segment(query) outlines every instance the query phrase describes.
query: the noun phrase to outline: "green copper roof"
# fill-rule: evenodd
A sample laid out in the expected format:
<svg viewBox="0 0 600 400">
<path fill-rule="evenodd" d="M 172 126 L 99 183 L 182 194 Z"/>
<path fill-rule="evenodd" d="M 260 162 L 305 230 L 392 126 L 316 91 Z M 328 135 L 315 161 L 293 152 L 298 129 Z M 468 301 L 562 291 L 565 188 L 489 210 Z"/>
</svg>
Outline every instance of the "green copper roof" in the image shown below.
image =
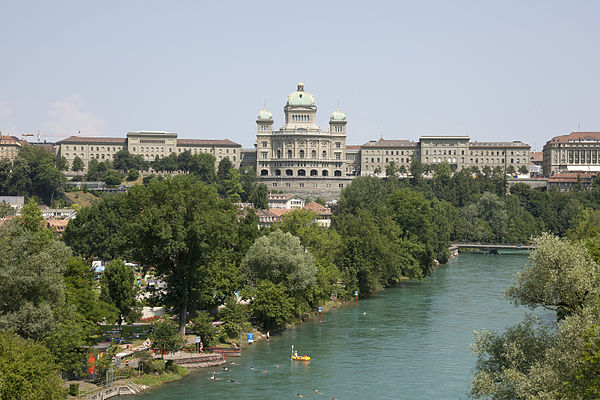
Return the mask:
<svg viewBox="0 0 600 400">
<path fill-rule="evenodd" d="M 265 108 L 258 113 L 258 119 L 261 120 L 272 120 L 272 113 L 270 112 Z"/>
<path fill-rule="evenodd" d="M 316 106 L 315 101 L 313 96 L 309 93 L 304 91 L 304 84 L 300 81 L 298 84 L 297 90 L 289 95 L 287 99 L 286 106 Z"/>
<path fill-rule="evenodd" d="M 338 121 L 346 120 L 346 115 L 342 112 L 338 110 L 335 110 L 331 115 L 331 120 L 340 120 Z"/>
</svg>

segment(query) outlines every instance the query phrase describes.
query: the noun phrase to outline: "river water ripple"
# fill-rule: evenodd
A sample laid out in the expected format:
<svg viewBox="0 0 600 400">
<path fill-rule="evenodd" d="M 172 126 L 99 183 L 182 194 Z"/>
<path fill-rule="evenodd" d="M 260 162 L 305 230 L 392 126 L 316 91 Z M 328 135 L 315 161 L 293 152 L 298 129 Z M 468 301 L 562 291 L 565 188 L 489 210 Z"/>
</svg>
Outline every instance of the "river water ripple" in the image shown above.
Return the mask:
<svg viewBox="0 0 600 400">
<path fill-rule="evenodd" d="M 154 390 L 142 396 L 139 400 L 228 399 L 294 399 L 299 392 L 305 399 L 395 399 L 466 399 L 476 360 L 468 347 L 473 340 L 473 331 L 486 328 L 500 331 L 520 320 L 526 309 L 512 307 L 502 293 L 513 281 L 514 274 L 523 268 L 527 261 L 527 255 L 502 255 L 462 254 L 457 258 L 438 268 L 424 282 L 407 282 L 385 290 L 355 305 L 346 305 L 323 315 L 321 322 L 314 320 L 272 336 L 269 342 L 255 344 L 244 351 L 242 359 L 231 359 L 235 364 L 227 364 L 228 371 L 215 367 L 217 381 L 210 380 L 210 369 L 194 371 L 186 378 Z M 299 354 L 309 354 L 313 359 L 307 363 L 289 361 L 291 343 L 299 348 Z"/>
</svg>

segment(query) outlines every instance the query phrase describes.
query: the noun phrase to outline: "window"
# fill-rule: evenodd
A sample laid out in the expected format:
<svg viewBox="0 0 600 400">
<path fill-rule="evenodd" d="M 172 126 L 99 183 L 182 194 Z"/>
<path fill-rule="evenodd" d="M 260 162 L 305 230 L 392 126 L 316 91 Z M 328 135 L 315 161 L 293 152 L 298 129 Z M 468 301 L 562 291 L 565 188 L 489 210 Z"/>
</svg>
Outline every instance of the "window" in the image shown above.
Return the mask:
<svg viewBox="0 0 600 400">
<path fill-rule="evenodd" d="M 288 158 L 292 158 L 292 150 L 288 150 L 287 155 Z"/>
<path fill-rule="evenodd" d="M 341 148 L 341 143 L 340 142 L 336 142 L 335 144 L 337 149 Z"/>
<path fill-rule="evenodd" d="M 303 188 L 304 187 L 304 183 L 299 183 L 299 187 Z"/>
<path fill-rule="evenodd" d="M 300 150 L 299 153 L 300 158 L 304 158 L 304 154 L 305 154 L 304 150 Z"/>
<path fill-rule="evenodd" d="M 325 151 L 323 151 L 322 156 L 323 159 L 326 159 L 327 157 L 327 152 Z"/>
<path fill-rule="evenodd" d="M 311 153 L 311 158 L 315 159 L 317 157 L 316 150 L 312 150 Z"/>
<path fill-rule="evenodd" d="M 262 143 L 262 147 L 264 148 L 268 147 L 268 143 L 267 141 L 263 141 Z"/>
<path fill-rule="evenodd" d="M 273 182 L 272 186 L 275 187 L 277 187 L 277 183 L 275 182 Z"/>
</svg>

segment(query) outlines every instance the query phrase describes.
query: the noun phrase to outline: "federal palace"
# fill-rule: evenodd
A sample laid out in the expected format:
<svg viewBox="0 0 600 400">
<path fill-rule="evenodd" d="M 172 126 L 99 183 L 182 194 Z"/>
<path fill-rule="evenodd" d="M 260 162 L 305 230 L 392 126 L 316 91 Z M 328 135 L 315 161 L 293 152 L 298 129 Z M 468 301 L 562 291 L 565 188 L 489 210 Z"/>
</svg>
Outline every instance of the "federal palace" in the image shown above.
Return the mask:
<svg viewBox="0 0 600 400">
<path fill-rule="evenodd" d="M 216 163 L 228 157 L 236 167 L 251 166 L 255 168 L 260 181 L 265 183 L 269 189 L 312 197 L 336 198 L 342 188 L 349 184 L 354 177 L 362 175 L 385 175 L 386 166 L 393 161 L 398 167 L 404 166 L 407 170 L 414 158 L 425 164 L 449 163 L 459 169 L 472 166 L 507 168 L 512 165 L 517 171 L 522 165 L 529 167 L 530 146 L 520 141 L 508 142 L 483 142 L 471 141 L 469 136 L 421 136 L 418 141 L 381 139 L 360 145 L 347 145 L 348 119 L 339 109 L 332 112 L 329 119 L 329 130 L 323 130 L 316 124 L 317 108 L 314 96 L 305 90 L 303 83 L 299 81 L 296 91 L 288 95 L 284 108 L 284 123 L 279 129 L 275 129 L 273 115 L 265 108 L 259 112 L 256 121 L 256 140 L 253 149 L 242 149 L 241 145 L 227 139 L 217 140 L 179 139 L 177 133 L 161 132 L 128 132 L 125 138 L 93 137 L 72 136 L 56 143 L 57 155 L 64 156 L 71 166 L 75 157 L 81 158 L 86 166 L 91 159 L 111 160 L 119 150 L 126 150 L 133 154 L 138 154 L 150 161 L 174 153 L 189 151 L 193 154 L 206 153 L 213 155 Z"/>
</svg>

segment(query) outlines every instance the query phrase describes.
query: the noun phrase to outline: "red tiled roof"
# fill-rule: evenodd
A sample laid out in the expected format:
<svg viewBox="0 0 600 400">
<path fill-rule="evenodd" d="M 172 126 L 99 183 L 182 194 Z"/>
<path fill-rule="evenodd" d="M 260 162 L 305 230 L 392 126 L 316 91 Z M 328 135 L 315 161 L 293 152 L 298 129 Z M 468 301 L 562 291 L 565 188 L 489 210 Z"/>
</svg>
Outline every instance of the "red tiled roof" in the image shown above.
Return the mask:
<svg viewBox="0 0 600 400">
<path fill-rule="evenodd" d="M 567 143 L 575 141 L 589 140 L 593 140 L 600 141 L 600 132 L 573 132 L 567 135 L 557 136 L 551 139 L 551 143 Z"/>
<path fill-rule="evenodd" d="M 187 139 L 177 139 L 177 144 L 179 145 L 204 146 L 208 145 L 221 146 L 232 146 L 241 147 L 241 145 L 232 141 L 228 139 L 220 140 L 209 140 Z"/>
<path fill-rule="evenodd" d="M 271 209 L 268 211 L 276 217 L 280 217 L 284 214 L 294 211 L 294 209 Z"/>
<path fill-rule="evenodd" d="M 67 138 L 59 141 L 58 140 L 57 144 L 68 143 L 109 143 L 114 144 L 112 143 L 124 144 L 126 140 L 125 138 L 98 137 L 87 137 L 71 136 Z"/>
<path fill-rule="evenodd" d="M 530 160 L 533 162 L 542 162 L 543 160 L 543 152 L 539 151 L 540 152 L 530 152 Z"/>
<path fill-rule="evenodd" d="M 584 172 L 566 172 L 562 173 L 558 173 L 548 178 L 549 183 L 568 182 L 576 182 L 578 178 L 583 181 L 584 180 L 589 180 L 597 175 L 596 173 Z"/>
<path fill-rule="evenodd" d="M 346 150 L 360 150 L 361 146 L 359 145 L 346 145 Z"/>
<path fill-rule="evenodd" d="M 331 215 L 331 211 L 329 208 L 322 205 L 313 201 L 312 201 L 304 206 L 304 208 L 308 210 L 310 210 L 320 215 Z"/>
</svg>

